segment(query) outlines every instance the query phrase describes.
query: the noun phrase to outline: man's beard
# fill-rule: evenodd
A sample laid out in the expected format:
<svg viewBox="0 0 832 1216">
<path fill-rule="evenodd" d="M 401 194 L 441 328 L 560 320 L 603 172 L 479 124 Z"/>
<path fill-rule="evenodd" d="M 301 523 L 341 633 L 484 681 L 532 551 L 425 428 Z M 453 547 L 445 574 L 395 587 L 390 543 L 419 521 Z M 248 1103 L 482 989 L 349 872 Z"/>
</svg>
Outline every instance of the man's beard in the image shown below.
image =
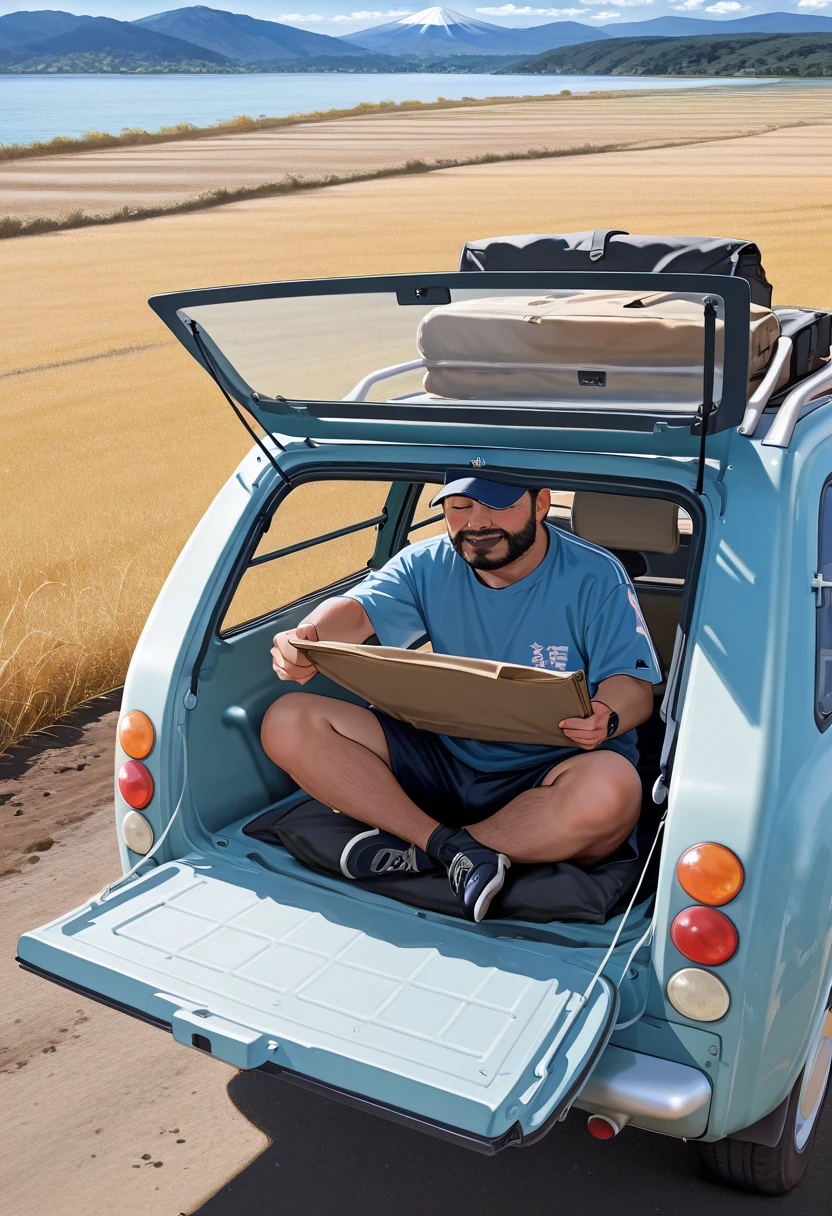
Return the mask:
<svg viewBox="0 0 832 1216">
<path fill-rule="evenodd" d="M 524 555 L 533 545 L 537 532 L 537 515 L 532 511 L 527 522 L 520 531 L 511 533 L 502 529 L 494 528 L 480 531 L 462 529 L 450 539 L 456 551 L 474 570 L 498 570 L 514 562 Z M 472 538 L 484 539 L 498 536 L 506 541 L 507 547 L 505 554 L 500 557 L 493 555 L 494 551 L 467 556 L 463 551 L 463 544 Z"/>
</svg>

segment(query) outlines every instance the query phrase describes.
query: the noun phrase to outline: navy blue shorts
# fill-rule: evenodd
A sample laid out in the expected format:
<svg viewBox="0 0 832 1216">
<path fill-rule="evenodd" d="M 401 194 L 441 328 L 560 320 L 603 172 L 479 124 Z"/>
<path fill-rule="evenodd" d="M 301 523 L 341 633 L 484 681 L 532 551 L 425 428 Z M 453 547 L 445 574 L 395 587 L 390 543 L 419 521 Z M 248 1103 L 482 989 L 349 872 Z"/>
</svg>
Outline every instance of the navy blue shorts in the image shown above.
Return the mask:
<svg viewBox="0 0 832 1216">
<path fill-rule="evenodd" d="M 390 754 L 392 772 L 408 796 L 428 815 L 449 827 L 461 827 L 477 823 L 491 816 L 520 794 L 540 785 L 554 766 L 551 760 L 522 769 L 494 772 L 480 772 L 456 757 L 446 748 L 437 734 L 421 730 L 370 707 L 383 729 Z M 581 751 L 577 748 L 563 756 L 557 763 Z"/>
</svg>

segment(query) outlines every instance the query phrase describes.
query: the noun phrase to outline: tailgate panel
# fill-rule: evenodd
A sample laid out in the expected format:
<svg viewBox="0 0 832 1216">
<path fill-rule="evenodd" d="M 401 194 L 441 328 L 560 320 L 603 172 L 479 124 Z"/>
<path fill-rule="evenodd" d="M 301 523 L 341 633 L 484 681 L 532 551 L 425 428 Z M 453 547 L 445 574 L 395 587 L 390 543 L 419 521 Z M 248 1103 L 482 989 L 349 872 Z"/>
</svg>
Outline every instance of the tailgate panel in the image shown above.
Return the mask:
<svg viewBox="0 0 832 1216">
<path fill-rule="evenodd" d="M 365 901 L 289 877 L 192 859 L 166 864 L 105 902 L 92 904 L 20 939 L 19 954 L 24 962 L 170 1023 L 177 1041 L 204 1048 L 237 1067 L 257 1067 L 266 1061 L 480 1135 L 499 1136 L 516 1121 L 530 1131 L 575 1087 L 615 1019 L 616 993 L 601 980 L 582 1009 L 571 1015 L 591 976 L 546 944 L 492 938 L 468 928 L 433 920 L 391 900 Z"/>
</svg>

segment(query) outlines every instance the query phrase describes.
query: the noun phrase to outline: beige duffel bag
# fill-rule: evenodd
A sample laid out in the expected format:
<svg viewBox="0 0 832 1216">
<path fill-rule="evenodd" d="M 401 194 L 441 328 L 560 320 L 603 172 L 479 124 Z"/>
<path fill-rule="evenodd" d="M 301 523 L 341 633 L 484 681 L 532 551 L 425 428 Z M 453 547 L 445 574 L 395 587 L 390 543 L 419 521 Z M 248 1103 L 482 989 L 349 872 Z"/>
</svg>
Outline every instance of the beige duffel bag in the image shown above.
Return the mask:
<svg viewBox="0 0 832 1216">
<path fill-rule="evenodd" d="M 426 392 L 448 398 L 567 400 L 591 403 L 662 403 L 680 408 L 698 405 L 702 400 L 704 325 L 702 297 L 664 292 L 646 293 L 589 291 L 566 296 L 498 297 L 463 301 L 434 309 L 422 319 L 416 339 L 427 369 L 423 383 Z M 779 322 L 771 309 L 751 304 L 749 393 L 763 375 L 780 334 Z M 720 393 L 724 335 L 723 321 L 716 320 L 716 398 Z"/>
</svg>

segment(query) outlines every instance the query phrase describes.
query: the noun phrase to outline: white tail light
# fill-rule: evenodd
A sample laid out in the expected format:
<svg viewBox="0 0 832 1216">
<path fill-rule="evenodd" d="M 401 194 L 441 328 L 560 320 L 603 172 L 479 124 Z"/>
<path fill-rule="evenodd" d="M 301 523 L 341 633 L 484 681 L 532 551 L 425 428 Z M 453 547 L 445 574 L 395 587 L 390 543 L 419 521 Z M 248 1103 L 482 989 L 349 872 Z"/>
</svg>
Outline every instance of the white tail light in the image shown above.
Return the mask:
<svg viewBox="0 0 832 1216">
<path fill-rule="evenodd" d="M 713 973 L 696 968 L 685 968 L 676 972 L 670 979 L 667 986 L 667 995 L 670 1002 L 679 1013 L 690 1019 L 709 1022 L 717 1020 L 726 1014 L 730 1006 L 730 995 L 724 983 Z"/>
<path fill-rule="evenodd" d="M 124 816 L 121 826 L 121 833 L 126 846 L 133 852 L 140 855 L 147 855 L 153 844 L 154 836 L 152 827 L 145 817 L 135 810 L 131 810 Z"/>
</svg>

